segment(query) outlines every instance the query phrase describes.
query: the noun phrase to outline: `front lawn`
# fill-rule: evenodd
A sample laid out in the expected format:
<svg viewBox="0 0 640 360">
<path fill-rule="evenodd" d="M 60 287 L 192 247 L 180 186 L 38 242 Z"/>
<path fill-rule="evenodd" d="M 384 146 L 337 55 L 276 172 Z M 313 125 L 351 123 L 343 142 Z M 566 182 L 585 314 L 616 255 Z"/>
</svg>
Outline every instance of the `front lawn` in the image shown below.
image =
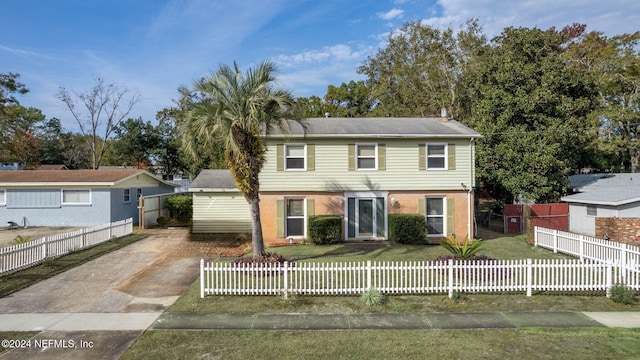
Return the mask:
<svg viewBox="0 0 640 360">
<path fill-rule="evenodd" d="M 205 331 L 149 330 L 126 352 L 122 359 L 322 359 L 533 359 L 637 359 L 640 352 L 640 329 L 618 329 L 584 328 L 580 329 L 497 329 L 475 330 L 418 330 L 316 331 Z"/>
</svg>

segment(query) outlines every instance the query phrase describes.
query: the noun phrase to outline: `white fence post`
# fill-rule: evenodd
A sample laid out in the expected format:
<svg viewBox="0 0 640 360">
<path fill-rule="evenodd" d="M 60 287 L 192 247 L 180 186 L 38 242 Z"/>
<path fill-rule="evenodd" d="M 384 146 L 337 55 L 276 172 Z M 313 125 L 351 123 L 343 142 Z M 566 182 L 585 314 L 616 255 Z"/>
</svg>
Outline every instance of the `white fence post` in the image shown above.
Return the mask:
<svg viewBox="0 0 640 360">
<path fill-rule="evenodd" d="M 204 286 L 205 288 L 204 275 L 204 259 L 201 259 L 200 262 L 200 287 L 201 289 L 200 294 L 200 298 L 204 298 L 205 296 L 205 291 Z"/>
<path fill-rule="evenodd" d="M 367 290 L 372 288 L 372 275 L 371 260 L 368 260 L 367 263 Z"/>
<path fill-rule="evenodd" d="M 286 260 L 284 263 L 284 298 L 285 300 L 288 299 L 288 263 Z"/>
<path fill-rule="evenodd" d="M 606 297 L 609 298 L 611 297 L 612 277 L 613 275 L 613 266 L 612 261 L 607 261 L 606 276 Z"/>
<path fill-rule="evenodd" d="M 532 281 L 533 283 L 532 276 L 532 259 L 528 258 L 530 259 L 527 259 L 527 296 L 532 296 Z"/>
<path fill-rule="evenodd" d="M 553 249 L 554 253 L 557 253 L 558 251 L 558 231 L 554 229 L 552 233 L 553 233 Z"/>
<path fill-rule="evenodd" d="M 41 239 L 42 245 L 42 260 L 45 260 L 47 257 L 47 237 L 45 237 Z"/>
<path fill-rule="evenodd" d="M 626 243 L 620 243 L 620 253 L 619 270 L 621 274 L 622 282 L 623 284 L 627 285 L 627 256 L 628 256 L 627 252 L 628 248 Z"/>
<path fill-rule="evenodd" d="M 534 247 L 537 247 L 538 245 L 538 234 L 539 228 L 540 227 L 536 226 L 534 228 Z"/>
<path fill-rule="evenodd" d="M 449 259 L 448 262 L 448 278 L 449 276 L 448 283 L 448 297 L 451 298 L 453 297 L 453 282 L 454 284 L 453 277 L 453 273 L 454 275 L 453 268 L 453 259 Z"/>
<path fill-rule="evenodd" d="M 579 258 L 582 263 L 584 260 L 584 245 L 586 241 L 584 236 L 582 235 L 580 235 L 579 240 Z"/>
</svg>

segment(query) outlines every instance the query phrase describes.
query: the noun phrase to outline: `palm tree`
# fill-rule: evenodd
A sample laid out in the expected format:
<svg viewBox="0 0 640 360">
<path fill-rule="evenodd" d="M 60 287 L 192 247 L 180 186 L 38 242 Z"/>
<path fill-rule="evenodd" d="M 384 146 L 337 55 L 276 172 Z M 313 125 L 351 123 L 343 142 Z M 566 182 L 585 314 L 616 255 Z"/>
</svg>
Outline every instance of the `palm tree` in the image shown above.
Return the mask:
<svg viewBox="0 0 640 360">
<path fill-rule="evenodd" d="M 290 120 L 301 123 L 297 118 L 287 116 L 294 107 L 295 101 L 291 92 L 274 88 L 276 68 L 273 63 L 263 62 L 245 73 L 240 72 L 236 62 L 232 68 L 223 64 L 209 77 L 196 82 L 194 90 L 200 93 L 199 99 L 185 118 L 181 125 L 186 149 L 195 155 L 196 143 L 211 145 L 218 141 L 222 141 L 224 145 L 225 161 L 235 180 L 237 187 L 250 205 L 252 224 L 252 244 L 254 257 L 259 257 L 265 254 L 259 206 L 259 175 L 266 158 L 266 135 L 275 130 L 285 133 L 289 133 Z"/>
</svg>

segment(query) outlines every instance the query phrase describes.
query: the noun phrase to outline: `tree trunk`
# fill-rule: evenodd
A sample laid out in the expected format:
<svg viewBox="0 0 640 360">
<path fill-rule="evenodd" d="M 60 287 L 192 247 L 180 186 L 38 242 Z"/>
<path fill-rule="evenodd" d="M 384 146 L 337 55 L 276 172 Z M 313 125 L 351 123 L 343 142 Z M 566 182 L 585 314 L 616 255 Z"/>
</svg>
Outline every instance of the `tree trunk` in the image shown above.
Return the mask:
<svg viewBox="0 0 640 360">
<path fill-rule="evenodd" d="M 636 149 L 631 149 L 630 152 L 630 163 L 631 171 L 632 173 L 636 173 L 640 172 L 640 151 Z"/>
<path fill-rule="evenodd" d="M 265 254 L 262 229 L 260 215 L 259 196 L 257 196 L 251 200 L 250 205 L 251 216 L 252 224 L 252 242 L 253 258 L 258 257 Z"/>
</svg>

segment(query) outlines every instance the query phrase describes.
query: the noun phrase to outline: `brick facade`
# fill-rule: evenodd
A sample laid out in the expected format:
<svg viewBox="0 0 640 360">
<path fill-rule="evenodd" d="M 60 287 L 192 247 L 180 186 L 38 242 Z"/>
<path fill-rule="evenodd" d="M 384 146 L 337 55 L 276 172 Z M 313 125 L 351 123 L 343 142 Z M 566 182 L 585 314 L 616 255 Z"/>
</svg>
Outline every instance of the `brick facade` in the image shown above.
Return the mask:
<svg viewBox="0 0 640 360">
<path fill-rule="evenodd" d="M 637 245 L 640 245 L 640 218 L 628 218 L 600 217 L 595 219 L 595 235 L 599 238 L 604 238 L 606 234 L 609 239 L 613 241 Z"/>
</svg>

